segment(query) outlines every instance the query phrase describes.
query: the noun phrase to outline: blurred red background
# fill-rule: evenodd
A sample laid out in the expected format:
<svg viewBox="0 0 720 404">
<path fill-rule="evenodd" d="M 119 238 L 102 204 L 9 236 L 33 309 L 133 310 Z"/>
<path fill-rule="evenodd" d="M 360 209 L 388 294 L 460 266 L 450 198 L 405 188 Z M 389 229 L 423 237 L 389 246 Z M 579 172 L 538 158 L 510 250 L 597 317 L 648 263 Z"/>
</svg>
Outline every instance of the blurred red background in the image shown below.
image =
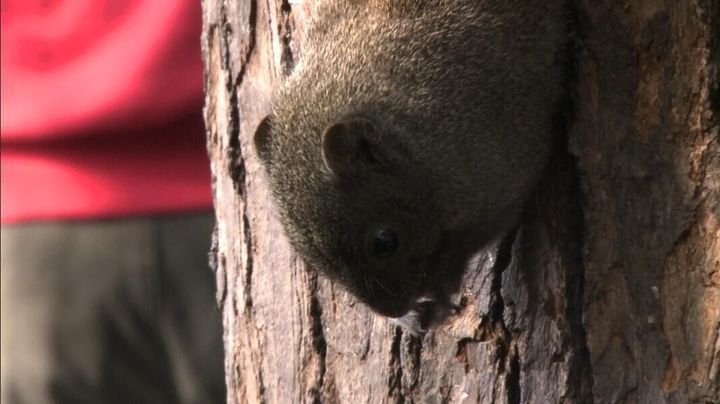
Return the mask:
<svg viewBox="0 0 720 404">
<path fill-rule="evenodd" d="M 51 219 L 84 219 L 184 211 L 209 208 L 211 204 L 209 169 L 205 149 L 201 108 L 203 100 L 202 63 L 200 53 L 201 11 L 199 1 L 174 0 L 152 1 L 116 0 L 1 0 L 1 79 L 0 138 L 2 143 L 1 170 L 2 199 L 0 209 L 3 223 Z"/>
</svg>

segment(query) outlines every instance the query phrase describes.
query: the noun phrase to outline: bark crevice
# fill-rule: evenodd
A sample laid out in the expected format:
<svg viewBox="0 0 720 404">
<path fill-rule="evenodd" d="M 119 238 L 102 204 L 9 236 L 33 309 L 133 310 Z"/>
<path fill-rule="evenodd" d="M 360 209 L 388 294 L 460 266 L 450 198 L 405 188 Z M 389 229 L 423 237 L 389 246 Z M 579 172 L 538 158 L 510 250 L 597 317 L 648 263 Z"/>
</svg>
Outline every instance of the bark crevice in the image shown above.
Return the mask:
<svg viewBox="0 0 720 404">
<path fill-rule="evenodd" d="M 521 388 L 520 383 L 519 358 L 515 340 L 504 319 L 506 308 L 502 292 L 502 274 L 510 265 L 513 259 L 513 250 L 519 235 L 522 231 L 520 227 L 516 227 L 507 233 L 500 242 L 497 248 L 495 262 L 492 269 L 493 275 L 490 292 L 491 296 L 491 302 L 489 314 L 492 326 L 495 330 L 495 338 L 493 342 L 496 346 L 495 350 L 496 356 L 495 360 L 498 365 L 498 375 L 504 382 L 505 400 L 510 404 L 520 404 L 520 394 Z"/>
<path fill-rule="evenodd" d="M 318 404 L 323 402 L 323 396 L 326 372 L 327 342 L 323 329 L 323 312 L 322 307 L 318 298 L 318 288 L 317 275 L 313 273 L 310 279 L 310 309 L 312 346 L 318 358 L 318 365 L 315 385 L 311 387 L 310 392 L 312 396 L 312 402 Z"/>
<path fill-rule="evenodd" d="M 389 372 L 390 372 L 388 380 L 388 397 L 393 398 L 396 403 L 404 403 L 405 400 L 402 389 L 403 369 L 401 355 L 401 347 L 403 334 L 402 329 L 398 326 L 396 326 L 391 343 L 390 351 Z"/>
<path fill-rule="evenodd" d="M 281 49 L 280 62 L 282 71 L 285 76 L 289 76 L 293 70 L 295 58 L 292 49 L 293 32 L 292 17 L 292 8 L 288 0 L 282 0 L 281 7 L 280 35 L 281 45 Z"/>
</svg>

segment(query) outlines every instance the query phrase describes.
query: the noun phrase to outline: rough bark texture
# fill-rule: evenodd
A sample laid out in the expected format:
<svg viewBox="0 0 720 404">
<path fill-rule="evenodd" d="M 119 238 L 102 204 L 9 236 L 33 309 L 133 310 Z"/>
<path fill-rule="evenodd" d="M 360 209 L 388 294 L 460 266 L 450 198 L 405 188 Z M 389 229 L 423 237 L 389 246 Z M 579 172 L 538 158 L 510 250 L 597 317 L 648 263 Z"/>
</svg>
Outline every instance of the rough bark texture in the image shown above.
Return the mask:
<svg viewBox="0 0 720 404">
<path fill-rule="evenodd" d="M 208 147 L 212 165 L 218 223 L 212 257 L 217 272 L 218 300 L 224 315 L 228 403 L 342 402 L 621 403 L 720 403 L 720 166 L 718 66 L 720 62 L 720 3 L 714 0 L 680 0 L 594 1 L 578 1 L 577 65 L 574 104 L 547 174 L 519 230 L 477 256 L 466 275 L 461 312 L 421 339 L 374 315 L 328 281 L 308 273 L 289 247 L 276 216 L 261 169 L 249 145 L 256 125 L 268 111 L 270 93 L 302 56 L 303 35 L 310 10 L 309 1 L 204 0 L 204 33 L 202 43 L 206 62 Z"/>
</svg>

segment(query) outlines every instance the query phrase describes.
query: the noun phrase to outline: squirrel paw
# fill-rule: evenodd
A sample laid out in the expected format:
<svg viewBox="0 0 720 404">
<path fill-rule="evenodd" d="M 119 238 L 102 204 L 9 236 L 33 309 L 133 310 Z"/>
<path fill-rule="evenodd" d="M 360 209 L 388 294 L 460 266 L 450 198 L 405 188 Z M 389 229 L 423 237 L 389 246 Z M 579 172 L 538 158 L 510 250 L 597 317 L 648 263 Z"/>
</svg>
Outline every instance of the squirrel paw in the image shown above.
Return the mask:
<svg viewBox="0 0 720 404">
<path fill-rule="evenodd" d="M 459 293 L 448 296 L 444 296 L 440 298 L 425 295 L 417 298 L 408 313 L 401 317 L 392 319 L 397 324 L 408 330 L 414 335 L 423 335 L 432 327 L 443 322 L 452 315 L 457 313 L 459 308 L 460 294 Z"/>
</svg>

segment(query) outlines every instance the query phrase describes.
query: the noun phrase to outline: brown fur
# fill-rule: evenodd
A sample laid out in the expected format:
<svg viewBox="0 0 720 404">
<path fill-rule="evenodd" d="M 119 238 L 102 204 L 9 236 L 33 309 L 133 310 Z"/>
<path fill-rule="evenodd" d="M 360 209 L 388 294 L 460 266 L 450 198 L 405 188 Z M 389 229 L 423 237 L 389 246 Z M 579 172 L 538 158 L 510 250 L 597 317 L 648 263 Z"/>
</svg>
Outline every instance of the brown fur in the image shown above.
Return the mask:
<svg viewBox="0 0 720 404">
<path fill-rule="evenodd" d="M 558 110 L 565 74 L 561 66 L 567 28 L 564 0 L 378 0 L 356 1 L 328 0 L 320 3 L 300 65 L 275 96 L 272 115 L 260 126 L 255 140 L 291 243 L 312 267 L 337 280 L 377 312 L 395 317 L 417 311 L 423 325 L 445 314 L 468 256 L 515 224 L 520 210 L 543 170 L 552 142 L 552 118 Z M 402 242 L 398 253 L 386 260 L 371 256 L 367 247 L 376 226 L 389 226 L 397 231 Z"/>
</svg>

